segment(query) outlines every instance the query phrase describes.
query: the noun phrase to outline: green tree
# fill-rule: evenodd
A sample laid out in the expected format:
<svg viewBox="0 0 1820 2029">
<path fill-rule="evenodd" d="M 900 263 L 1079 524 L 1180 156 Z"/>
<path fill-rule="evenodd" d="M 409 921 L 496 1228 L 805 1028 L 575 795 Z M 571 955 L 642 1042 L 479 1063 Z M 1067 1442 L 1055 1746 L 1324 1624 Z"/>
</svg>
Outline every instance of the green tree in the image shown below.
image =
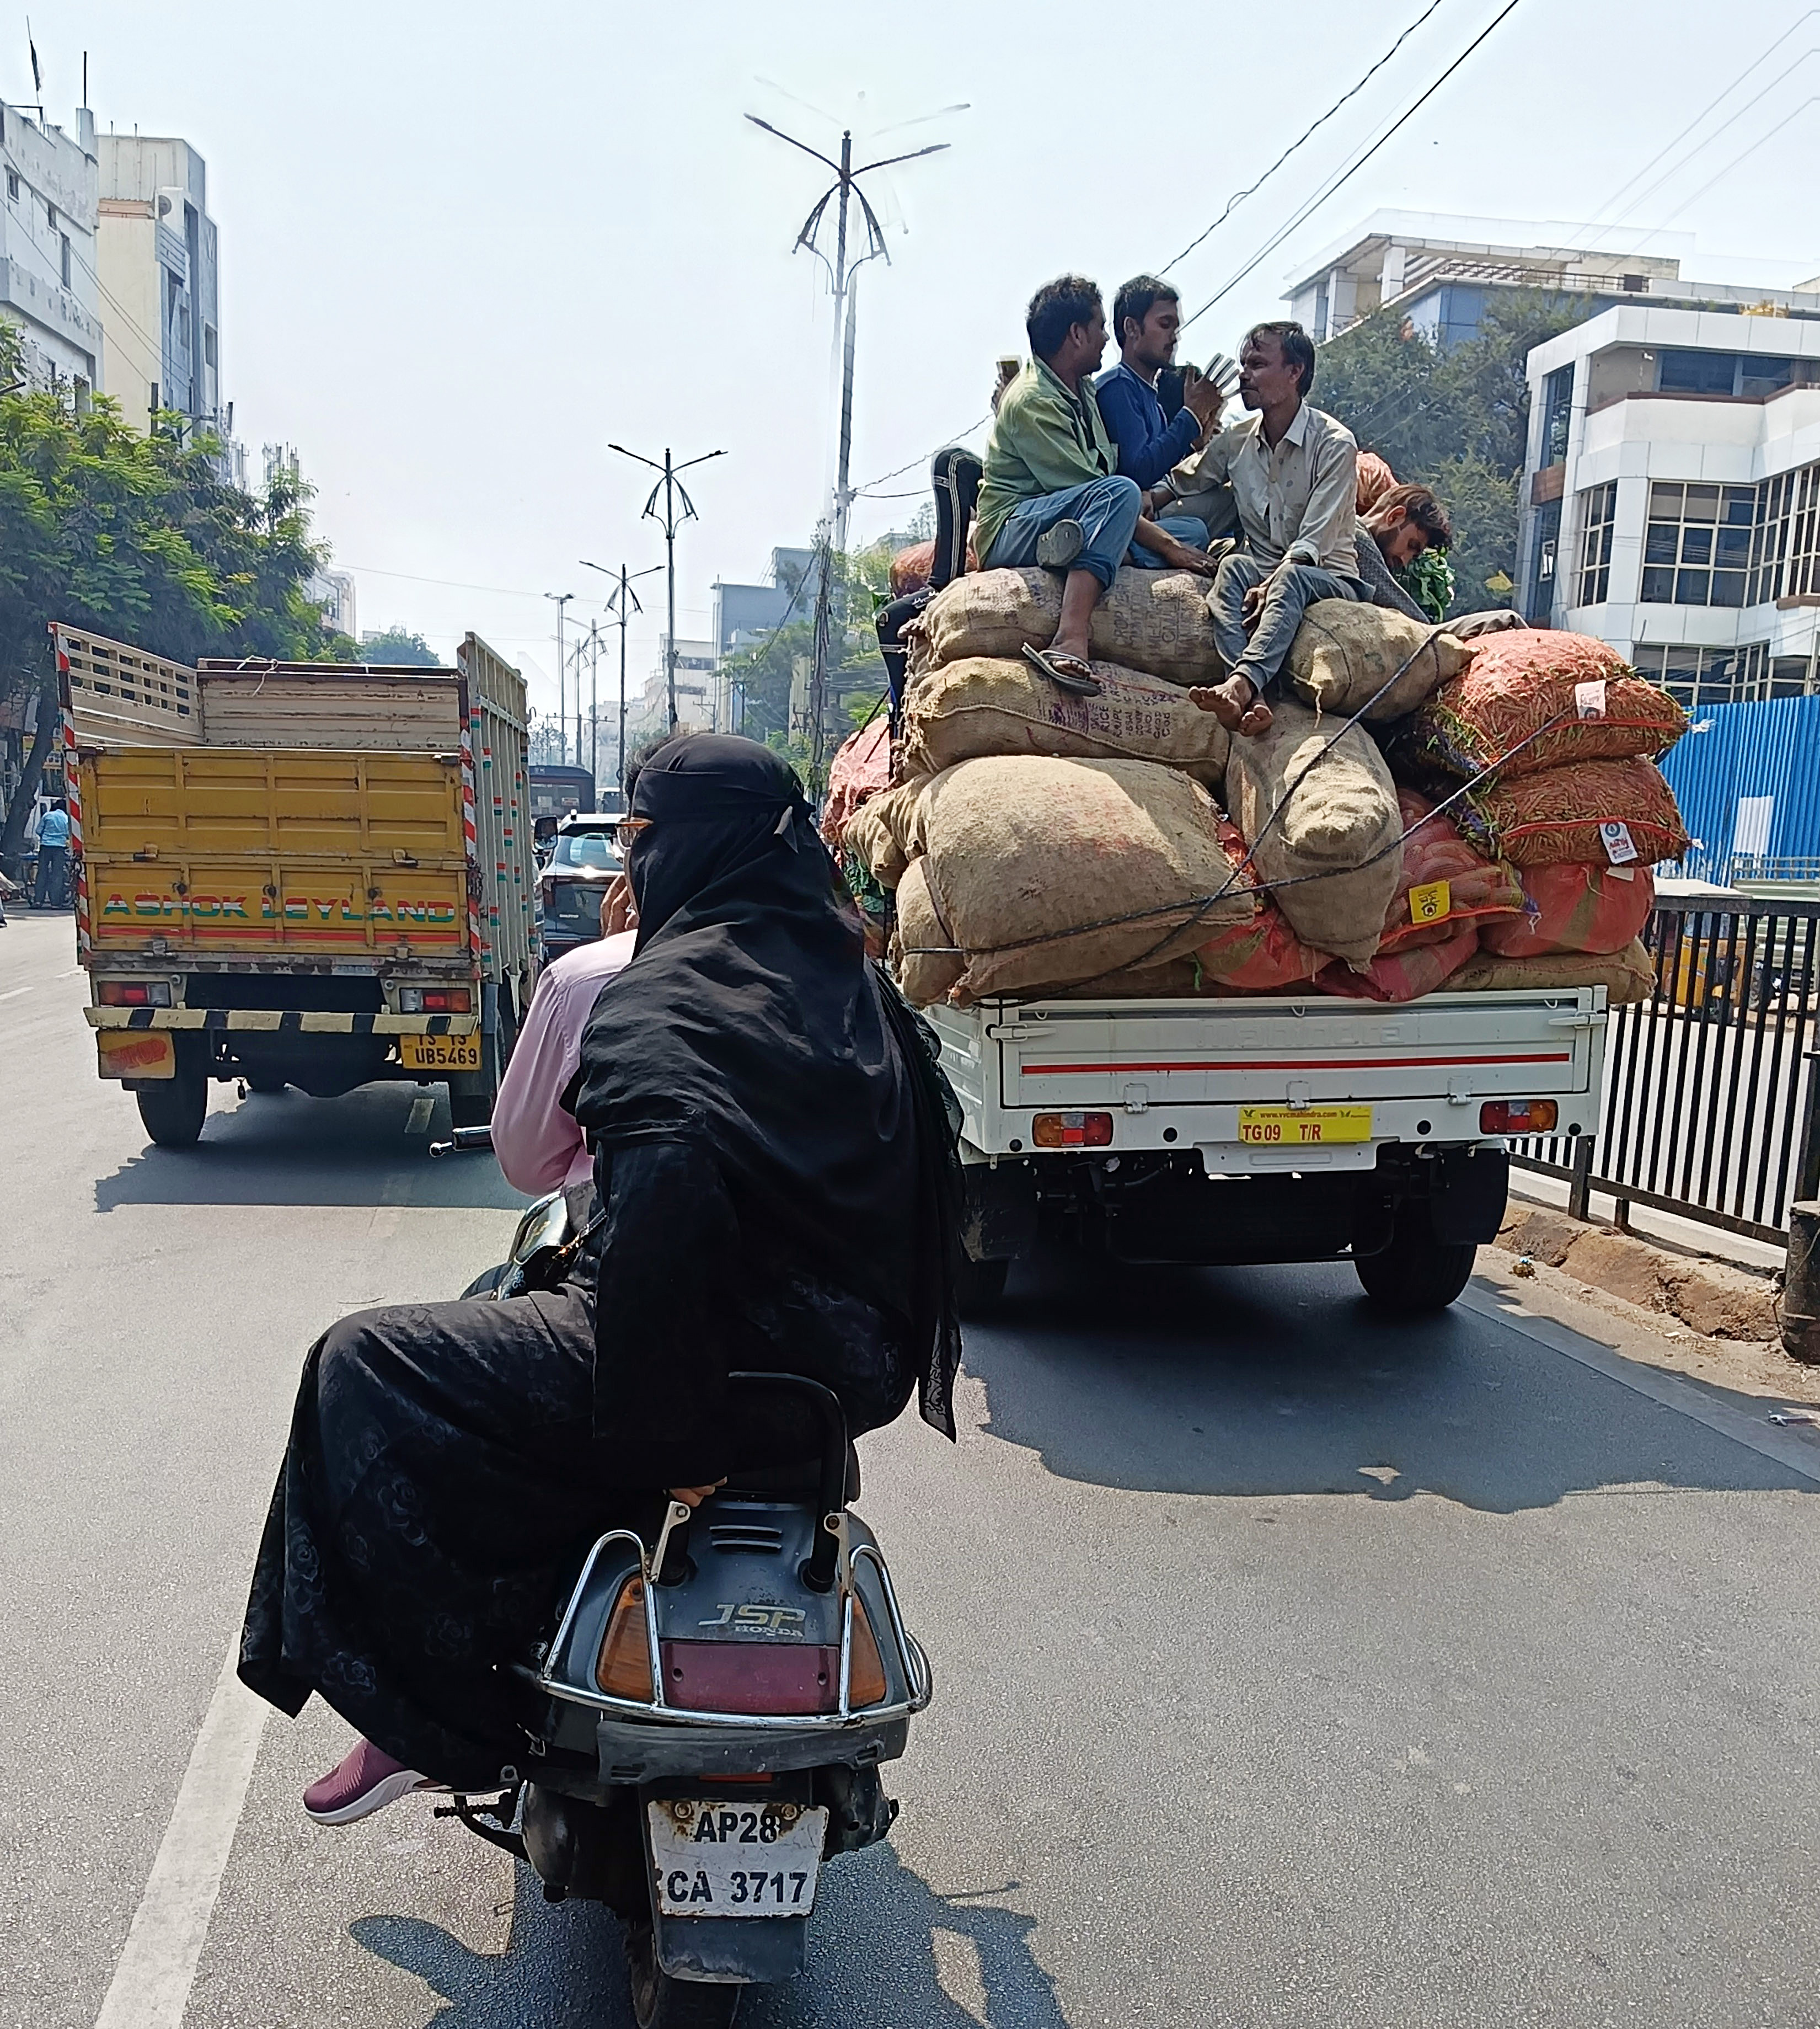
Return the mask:
<svg viewBox="0 0 1820 2029">
<path fill-rule="evenodd" d="M 442 659 L 421 635 L 397 625 L 389 628 L 362 635 L 358 651 L 359 661 L 382 666 L 442 667 Z"/>
<path fill-rule="evenodd" d="M 1585 319 L 1592 307 L 1586 299 L 1519 291 L 1490 297 L 1480 337 L 1447 349 L 1438 348 L 1394 312 L 1377 313 L 1320 349 L 1317 399 L 1352 431 L 1362 448 L 1382 454 L 1401 480 L 1428 484 L 1449 509 L 1456 530 L 1451 558 L 1457 577 L 1455 615 L 1507 604 L 1516 569 L 1518 488 L 1524 461 L 1529 411 L 1524 362 L 1532 348 Z"/>
<path fill-rule="evenodd" d="M 0 699 L 3 704 L 38 692 L 40 709 L 23 777 L 0 832 L 0 863 L 15 859 L 38 780 L 57 734 L 58 717 L 50 624 L 61 620 L 186 662 L 210 654 L 328 660 L 351 655 L 353 643 L 332 632 L 301 588 L 326 554 L 310 540 L 306 489 L 287 477 L 258 497 L 226 484 L 218 474 L 219 443 L 206 436 L 183 440 L 180 417 L 159 416 L 150 434 L 139 436 L 106 398 L 76 413 L 56 395 L 25 387 L 17 332 L 0 323 Z"/>
</svg>

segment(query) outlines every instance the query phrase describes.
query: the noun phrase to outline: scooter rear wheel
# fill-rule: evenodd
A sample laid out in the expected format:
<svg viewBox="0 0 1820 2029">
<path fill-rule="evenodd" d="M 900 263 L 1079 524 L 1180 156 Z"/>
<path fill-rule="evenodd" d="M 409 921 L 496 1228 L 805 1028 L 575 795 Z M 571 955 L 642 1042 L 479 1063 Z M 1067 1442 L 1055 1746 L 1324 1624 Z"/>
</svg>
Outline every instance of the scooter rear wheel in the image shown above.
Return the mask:
<svg viewBox="0 0 1820 2029">
<path fill-rule="evenodd" d="M 625 1923 L 625 1944 L 634 2016 L 639 2029 L 731 2029 L 744 1990 L 739 1986 L 676 1980 L 664 1972 L 657 1961 L 654 1929 L 648 1919 Z"/>
</svg>

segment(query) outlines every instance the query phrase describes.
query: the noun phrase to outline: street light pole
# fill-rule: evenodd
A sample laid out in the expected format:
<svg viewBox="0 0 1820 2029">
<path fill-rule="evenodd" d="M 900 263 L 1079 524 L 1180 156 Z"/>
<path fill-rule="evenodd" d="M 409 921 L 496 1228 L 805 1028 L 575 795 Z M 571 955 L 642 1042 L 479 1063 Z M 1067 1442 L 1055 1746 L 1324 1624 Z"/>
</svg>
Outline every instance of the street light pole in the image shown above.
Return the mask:
<svg viewBox="0 0 1820 2029">
<path fill-rule="evenodd" d="M 642 604 L 630 588 L 636 580 L 665 567 L 654 565 L 637 573 L 629 573 L 623 562 L 617 574 L 589 560 L 580 559 L 582 566 L 618 580 L 615 588 L 606 601 L 607 610 L 614 616 L 621 633 L 617 785 L 623 793 L 625 781 L 626 702 L 626 631 L 631 611 L 643 612 Z"/>
<path fill-rule="evenodd" d="M 684 521 L 699 518 L 687 491 L 680 483 L 680 474 L 693 466 L 726 454 L 719 449 L 676 465 L 670 448 L 665 448 L 662 465 L 615 442 L 608 447 L 648 466 L 662 475 L 644 505 L 643 517 L 658 521 L 664 531 L 666 543 L 669 629 L 666 651 L 666 678 L 669 732 L 674 733 L 678 723 L 676 699 L 676 625 L 674 544 L 676 532 Z M 659 493 L 664 496 L 664 511 L 660 516 L 655 510 Z M 682 510 L 679 516 L 676 503 L 680 499 Z"/>
<path fill-rule="evenodd" d="M 565 648 L 564 627 L 566 605 L 575 595 L 572 594 L 554 595 L 547 593 L 543 595 L 557 604 L 557 668 L 558 683 L 557 723 L 558 738 L 558 766 L 566 762 L 566 736 L 564 714 L 564 676 Z"/>
</svg>

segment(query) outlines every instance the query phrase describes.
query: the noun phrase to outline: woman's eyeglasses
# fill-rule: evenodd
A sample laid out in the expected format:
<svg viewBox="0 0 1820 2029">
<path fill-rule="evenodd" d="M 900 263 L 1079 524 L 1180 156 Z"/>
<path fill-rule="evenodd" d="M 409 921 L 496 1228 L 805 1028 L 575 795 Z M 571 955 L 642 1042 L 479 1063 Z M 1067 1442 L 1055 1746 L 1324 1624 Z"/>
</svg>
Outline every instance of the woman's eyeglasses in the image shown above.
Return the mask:
<svg viewBox="0 0 1820 2029">
<path fill-rule="evenodd" d="M 630 818 L 620 822 L 615 828 L 614 836 L 617 845 L 622 855 L 628 851 L 634 843 L 650 826 L 653 821 L 647 818 Z"/>
</svg>

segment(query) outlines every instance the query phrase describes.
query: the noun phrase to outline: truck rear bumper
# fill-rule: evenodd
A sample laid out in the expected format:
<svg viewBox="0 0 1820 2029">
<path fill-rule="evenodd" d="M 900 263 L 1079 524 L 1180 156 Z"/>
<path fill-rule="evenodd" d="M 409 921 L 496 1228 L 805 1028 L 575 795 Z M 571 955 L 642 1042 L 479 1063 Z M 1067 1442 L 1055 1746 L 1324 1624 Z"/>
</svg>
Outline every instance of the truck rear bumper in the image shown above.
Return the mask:
<svg viewBox="0 0 1820 2029">
<path fill-rule="evenodd" d="M 477 1015 L 410 1014 L 296 1010 L 91 1007 L 83 1011 L 91 1026 L 97 1029 L 165 1029 L 257 1031 L 287 1036 L 301 1034 L 373 1036 L 474 1034 L 481 1023 Z"/>
</svg>

